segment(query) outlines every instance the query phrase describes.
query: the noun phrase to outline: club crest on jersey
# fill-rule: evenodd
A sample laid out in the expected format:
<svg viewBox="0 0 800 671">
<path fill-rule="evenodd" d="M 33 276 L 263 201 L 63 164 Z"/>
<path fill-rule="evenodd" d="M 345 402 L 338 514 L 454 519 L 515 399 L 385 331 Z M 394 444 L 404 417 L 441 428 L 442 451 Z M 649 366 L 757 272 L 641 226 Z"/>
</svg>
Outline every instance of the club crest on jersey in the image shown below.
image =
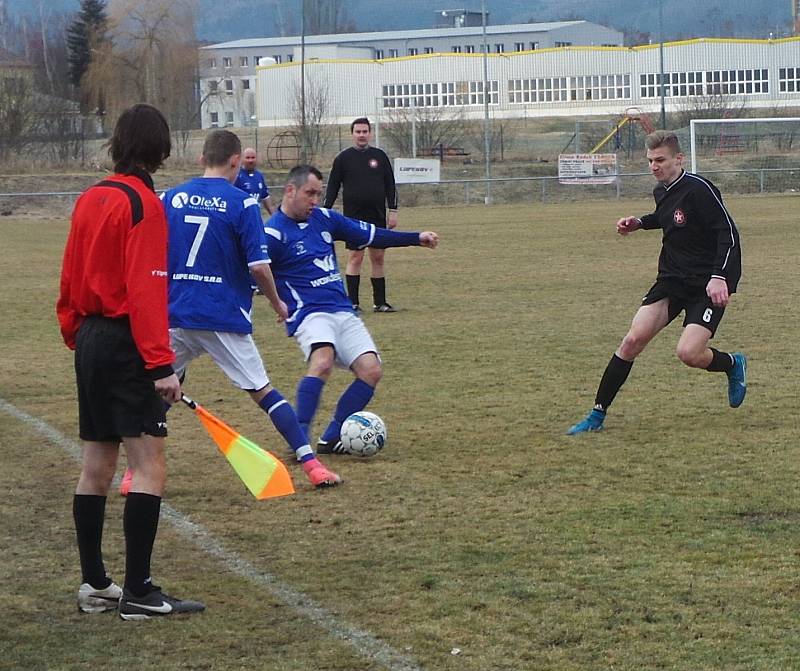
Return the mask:
<svg viewBox="0 0 800 671">
<path fill-rule="evenodd" d="M 684 212 L 680 209 L 676 209 L 673 214 L 673 218 L 675 225 L 681 227 L 685 225 L 686 221 L 686 216 Z"/>
<path fill-rule="evenodd" d="M 324 230 L 321 234 L 322 239 L 327 243 L 330 244 L 332 243 L 332 237 L 329 232 L 325 231 Z"/>
<path fill-rule="evenodd" d="M 369 167 L 373 169 L 377 169 L 379 164 L 377 160 L 378 159 L 373 158 L 369 160 Z"/>
<path fill-rule="evenodd" d="M 298 241 L 295 245 L 295 255 L 299 256 L 305 254 L 306 252 L 303 241 Z"/>
</svg>

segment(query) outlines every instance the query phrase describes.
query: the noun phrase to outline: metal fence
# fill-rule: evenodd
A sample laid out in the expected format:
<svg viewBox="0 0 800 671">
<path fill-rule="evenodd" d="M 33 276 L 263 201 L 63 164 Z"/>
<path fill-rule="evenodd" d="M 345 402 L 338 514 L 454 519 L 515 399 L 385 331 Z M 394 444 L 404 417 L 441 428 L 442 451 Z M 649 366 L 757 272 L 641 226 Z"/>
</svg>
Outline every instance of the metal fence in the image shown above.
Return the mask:
<svg viewBox="0 0 800 671">
<path fill-rule="evenodd" d="M 406 184 L 398 185 L 402 207 L 523 203 L 554 203 L 642 197 L 649 195 L 655 183 L 650 173 L 620 173 L 611 184 L 576 183 L 562 184 L 556 176 L 476 178 L 438 181 L 434 183 Z M 800 192 L 800 168 L 754 168 L 750 169 L 703 171 L 703 175 L 715 183 L 725 195 L 741 194 L 794 193 Z M 19 199 L 37 203 L 53 198 L 65 204 L 71 203 L 82 191 L 60 191 L 44 192 L 0 190 L 0 209 L 0 215 L 9 213 L 7 209 L 14 209 Z M 282 192 L 282 187 L 276 185 L 270 189 L 276 201 Z M 3 185 L 3 179 L 0 175 L 0 189 Z"/>
</svg>

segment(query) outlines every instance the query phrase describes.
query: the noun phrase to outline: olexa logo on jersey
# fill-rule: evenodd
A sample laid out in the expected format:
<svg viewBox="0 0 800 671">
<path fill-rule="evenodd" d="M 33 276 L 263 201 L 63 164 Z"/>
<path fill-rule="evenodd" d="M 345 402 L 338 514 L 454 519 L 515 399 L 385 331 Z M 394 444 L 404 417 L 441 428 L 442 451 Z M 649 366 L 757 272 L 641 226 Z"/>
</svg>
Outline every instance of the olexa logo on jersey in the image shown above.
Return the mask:
<svg viewBox="0 0 800 671">
<path fill-rule="evenodd" d="M 171 200 L 172 207 L 176 209 L 181 209 L 188 206 L 198 209 L 207 210 L 214 210 L 220 212 L 227 212 L 227 202 L 223 199 L 217 196 L 208 198 L 195 194 L 189 194 L 185 192 L 179 192 L 174 195 Z"/>
<path fill-rule="evenodd" d="M 684 212 L 680 209 L 676 209 L 673 214 L 673 220 L 676 226 L 681 227 L 686 224 L 686 216 Z"/>
</svg>

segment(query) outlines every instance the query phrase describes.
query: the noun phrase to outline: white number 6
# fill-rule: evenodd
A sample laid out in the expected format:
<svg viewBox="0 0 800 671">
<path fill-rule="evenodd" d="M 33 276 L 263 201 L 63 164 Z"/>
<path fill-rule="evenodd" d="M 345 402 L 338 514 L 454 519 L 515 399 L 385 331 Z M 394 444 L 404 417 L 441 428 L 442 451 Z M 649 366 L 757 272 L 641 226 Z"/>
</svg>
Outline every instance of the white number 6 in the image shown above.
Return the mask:
<svg viewBox="0 0 800 671">
<path fill-rule="evenodd" d="M 711 321 L 713 314 L 713 309 L 711 308 L 707 308 L 704 313 L 702 317 L 703 321 L 707 323 Z"/>
</svg>

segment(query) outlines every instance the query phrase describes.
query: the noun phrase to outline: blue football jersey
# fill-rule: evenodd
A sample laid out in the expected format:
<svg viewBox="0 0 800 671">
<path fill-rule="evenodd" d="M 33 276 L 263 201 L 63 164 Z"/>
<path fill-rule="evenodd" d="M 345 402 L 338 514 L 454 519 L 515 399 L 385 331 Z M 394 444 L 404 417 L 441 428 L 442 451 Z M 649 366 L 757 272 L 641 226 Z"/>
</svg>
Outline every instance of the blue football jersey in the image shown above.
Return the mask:
<svg viewBox="0 0 800 671">
<path fill-rule="evenodd" d="M 279 209 L 266 223 L 265 228 L 272 271 L 280 297 L 288 307 L 289 317 L 286 321 L 287 332 L 291 336 L 309 313 L 326 312 L 352 311 L 352 305 L 348 297 L 337 262 L 334 240 L 343 240 L 356 247 L 365 247 L 371 243 L 375 234 L 375 226 L 366 222 L 350 219 L 335 211 L 322 208 L 315 208 L 306 222 L 297 222 L 286 215 Z"/>
<path fill-rule="evenodd" d="M 168 270 L 169 276 L 169 318 L 171 327 L 239 333 L 252 333 L 252 297 L 250 267 L 269 261 L 266 239 L 257 201 L 222 178 L 199 177 L 167 191 L 163 197 L 169 228 Z"/>
<path fill-rule="evenodd" d="M 239 172 L 235 181 L 234 185 L 247 193 L 260 202 L 269 196 L 269 190 L 265 179 L 261 173 L 257 170 L 249 172 L 244 168 L 240 168 Z"/>
</svg>

